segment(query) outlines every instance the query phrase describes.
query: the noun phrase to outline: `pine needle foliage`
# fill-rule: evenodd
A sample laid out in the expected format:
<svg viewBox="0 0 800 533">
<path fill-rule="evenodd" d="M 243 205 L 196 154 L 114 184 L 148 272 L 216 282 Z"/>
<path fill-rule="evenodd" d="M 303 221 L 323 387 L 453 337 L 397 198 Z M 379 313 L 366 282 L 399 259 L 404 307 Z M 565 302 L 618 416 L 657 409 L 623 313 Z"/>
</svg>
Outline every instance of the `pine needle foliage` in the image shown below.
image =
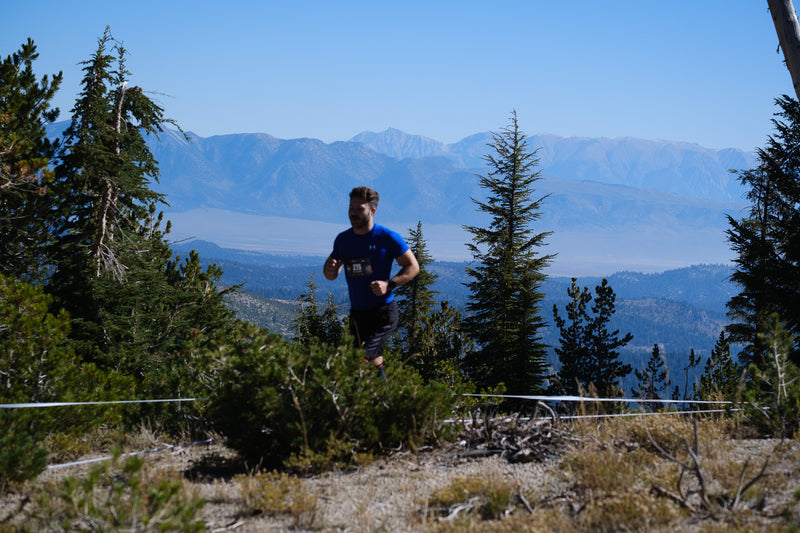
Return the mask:
<svg viewBox="0 0 800 533">
<path fill-rule="evenodd" d="M 374 369 L 364 364 L 362 352 L 352 346 L 352 338 L 347 336 L 339 346 L 314 343 L 292 343 L 281 337 L 254 328 L 244 332 L 240 341 L 224 348 L 225 366 L 221 369 L 211 394 L 206 415 L 227 439 L 227 443 L 250 465 L 271 469 L 292 466 L 308 471 L 354 462 L 359 454 L 377 453 L 390 447 L 405 446 L 413 448 L 434 442 L 448 433 L 448 427 L 443 421 L 452 414 L 454 397 L 450 390 L 435 382 L 426 384 L 411 367 L 392 366 L 387 373 L 388 381 L 372 380 Z"/>
<path fill-rule="evenodd" d="M 634 371 L 637 381 L 637 386 L 632 391 L 633 398 L 650 399 L 665 399 L 662 394 L 668 390 L 671 384 L 671 381 L 668 376 L 668 370 L 664 358 L 661 356 L 658 344 L 654 344 L 650 357 L 645 364 L 644 368 L 640 370 L 636 369 Z M 643 404 L 648 410 L 653 411 L 659 409 L 660 403 L 653 403 L 643 402 Z"/>
<path fill-rule="evenodd" d="M 433 289 L 438 276 L 430 271 L 428 266 L 435 261 L 430 254 L 423 233 L 421 220 L 415 229 L 410 227 L 407 242 L 419 265 L 420 269 L 416 277 L 407 283 L 393 290 L 398 302 L 399 316 L 399 343 L 406 359 L 428 380 L 432 375 L 432 354 L 427 348 L 425 340 L 426 333 L 430 326 L 430 321 L 436 307 L 435 299 L 438 292 Z"/>
<path fill-rule="evenodd" d="M 528 149 L 526 135 L 520 130 L 515 110 L 508 126 L 492 135 L 491 152 L 484 157 L 489 169 L 487 176 L 478 176 L 480 186 L 486 193 L 486 200 L 473 199 L 479 211 L 489 216 L 487 227 L 464 226 L 473 238 L 467 245 L 472 255 L 475 266 L 468 267 L 470 297 L 465 324 L 475 341 L 476 349 L 465 357 L 465 369 L 469 378 L 481 388 L 494 387 L 503 383 L 510 394 L 528 394 L 542 391 L 544 387 L 546 350 L 541 331 L 546 325 L 539 309 L 545 296 L 540 287 L 545 279 L 544 270 L 554 256 L 542 254 L 539 250 L 551 232 L 534 232 L 533 224 L 540 218 L 544 197 L 535 200 L 533 184 L 540 179 L 535 152 Z"/>
<path fill-rule="evenodd" d="M 560 344 L 555 350 L 561 364 L 561 368 L 553 379 L 550 390 L 552 393 L 577 395 L 589 390 L 595 390 L 600 397 L 611 398 L 621 396 L 620 381 L 632 371 L 631 366 L 620 361 L 620 348 L 628 344 L 633 338 L 632 334 L 621 335 L 619 330 L 609 331 L 615 310 L 616 297 L 607 280 L 603 279 L 595 288 L 594 298 L 587 287 L 580 288 L 577 283 L 577 279 L 573 278 L 567 293 L 571 298 L 565 308 L 566 316 L 561 317 L 555 304 L 553 310 L 555 323 L 560 332 Z"/>
<path fill-rule="evenodd" d="M 796 338 L 800 335 L 800 286 L 797 282 L 800 277 L 800 104 L 788 95 L 775 100 L 780 109 L 773 123 L 776 131 L 768 139 L 766 146 L 757 150 L 758 167 L 739 173 L 739 181 L 750 189 L 746 195 L 751 204 L 749 212 L 742 220 L 728 216 L 730 227 L 726 234 L 736 255 L 734 271 L 731 278 L 741 289 L 728 303 L 728 311 L 732 322 L 728 329 L 732 342 L 743 343 L 744 348 L 739 357 L 743 365 L 754 363 L 760 367 L 770 364 L 771 348 L 761 342 L 773 327 L 772 314 L 777 312 L 789 334 Z M 789 359 L 795 364 L 800 364 L 800 348 L 796 345 L 790 349 Z"/>
<path fill-rule="evenodd" d="M 68 345 L 69 318 L 64 311 L 54 314 L 49 311 L 52 300 L 41 287 L 13 280 L 0 274 L 0 404 L 17 404 L 95 400 L 99 398 L 116 399 L 113 392 L 131 387 L 131 382 L 117 375 L 104 375 L 92 365 L 83 363 Z M 39 474 L 46 464 L 47 454 L 42 442 L 47 435 L 56 431 L 77 435 L 101 424 L 119 422 L 114 411 L 82 407 L 52 408 L 0 408 L 0 488 L 9 483 L 23 481 Z"/>
<path fill-rule="evenodd" d="M 321 312 L 317 296 L 318 287 L 314 281 L 312 274 L 306 284 L 307 291 L 298 297 L 298 305 L 293 322 L 294 334 L 293 341 L 306 344 L 317 343 L 336 345 L 340 342 L 344 333 L 344 327 L 332 295 L 328 293 L 327 305 Z"/>
<path fill-rule="evenodd" d="M 743 369 L 731 356 L 730 343 L 724 331 L 720 335 L 707 361 L 699 381 L 695 386 L 695 399 L 707 401 L 733 401 L 737 399 L 740 393 Z"/>
<path fill-rule="evenodd" d="M 0 61 L 0 274 L 20 279 L 41 281 L 46 270 L 40 253 L 49 236 L 45 215 L 49 209 L 49 186 L 53 178 L 53 172 L 49 165 L 58 144 L 51 142 L 46 138 L 46 124 L 58 118 L 59 110 L 50 108 L 50 102 L 59 88 L 62 78 L 61 73 L 36 79 L 32 65 L 39 55 L 32 40 L 28 39 L 17 52 Z"/>
<path fill-rule="evenodd" d="M 745 388 L 742 409 L 749 420 L 761 433 L 785 438 L 796 435 L 800 428 L 800 369 L 788 358 L 797 342 L 781 321 L 777 313 L 772 313 L 771 318 L 771 327 L 760 335 L 760 340 L 768 349 L 768 359 L 760 366 L 751 363 L 749 370 L 751 377 Z"/>
</svg>

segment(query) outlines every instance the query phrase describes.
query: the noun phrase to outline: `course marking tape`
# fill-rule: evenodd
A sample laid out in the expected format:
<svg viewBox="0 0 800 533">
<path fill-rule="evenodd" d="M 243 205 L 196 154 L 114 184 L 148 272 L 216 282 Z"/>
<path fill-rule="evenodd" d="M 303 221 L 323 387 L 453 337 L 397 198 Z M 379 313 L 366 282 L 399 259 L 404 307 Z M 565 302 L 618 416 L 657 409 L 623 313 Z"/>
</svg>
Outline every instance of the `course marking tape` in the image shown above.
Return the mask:
<svg viewBox="0 0 800 533">
<path fill-rule="evenodd" d="M 677 411 L 641 412 L 605 414 L 587 415 L 570 415 L 556 416 L 556 420 L 571 420 L 591 418 L 633 417 L 642 416 L 673 415 L 695 414 L 716 413 L 726 413 L 730 411 L 738 412 L 740 409 L 733 409 L 729 410 L 723 409 L 718 409 L 714 410 Z M 449 424 L 458 423 L 470 423 L 473 419 L 446 419 L 442 421 Z M 521 417 L 517 419 L 523 421 L 530 421 L 531 417 Z M 545 420 L 552 417 L 544 416 L 541 418 Z M 506 418 L 514 418 L 510 416 Z"/>
<path fill-rule="evenodd" d="M 640 403 L 666 403 L 689 404 L 732 404 L 735 402 L 725 401 L 682 400 L 647 399 L 639 398 L 602 398 L 575 396 L 517 395 L 470 394 L 463 394 L 463 396 L 478 397 L 486 397 L 507 398 L 524 399 L 544 401 L 560 401 L 583 402 L 617 402 Z"/>
<path fill-rule="evenodd" d="M 8 409 L 21 408 L 38 408 L 49 407 L 72 406 L 100 405 L 121 404 L 146 403 L 180 402 L 195 401 L 202 400 L 202 398 L 178 398 L 176 399 L 163 399 L 141 400 L 100 401 L 78 402 L 52 402 L 28 403 L 0 404 L 0 408 Z"/>
</svg>

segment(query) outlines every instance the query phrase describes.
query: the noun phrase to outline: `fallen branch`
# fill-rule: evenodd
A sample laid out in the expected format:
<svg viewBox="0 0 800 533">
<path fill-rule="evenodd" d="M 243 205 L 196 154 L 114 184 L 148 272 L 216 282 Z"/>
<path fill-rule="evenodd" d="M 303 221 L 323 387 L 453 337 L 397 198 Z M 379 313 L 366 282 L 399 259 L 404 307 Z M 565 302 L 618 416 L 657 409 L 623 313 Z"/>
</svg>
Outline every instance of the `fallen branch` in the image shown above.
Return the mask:
<svg viewBox="0 0 800 533">
<path fill-rule="evenodd" d="M 758 473 L 749 480 L 745 481 L 748 468 L 751 462 L 751 458 L 747 459 L 743 465 L 738 477 L 738 483 L 733 498 L 712 497 L 709 491 L 709 481 L 701 463 L 697 420 L 693 424 L 693 443 L 689 442 L 686 438 L 671 431 L 669 433 L 679 439 L 691 459 L 690 463 L 679 459 L 661 447 L 652 435 L 645 424 L 645 429 L 651 443 L 663 458 L 680 466 L 680 472 L 676 483 L 677 493 L 665 489 L 657 485 L 652 486 L 651 493 L 671 500 L 680 506 L 698 515 L 706 513 L 713 518 L 718 510 L 733 511 L 738 510 L 742 501 L 742 495 L 756 483 L 767 475 L 767 469 L 770 461 L 783 444 L 783 440 L 777 444 L 764 460 Z M 684 490 L 683 483 L 687 473 L 693 476 L 699 488 L 691 490 Z M 694 505 L 690 500 L 695 493 L 700 501 Z"/>
</svg>

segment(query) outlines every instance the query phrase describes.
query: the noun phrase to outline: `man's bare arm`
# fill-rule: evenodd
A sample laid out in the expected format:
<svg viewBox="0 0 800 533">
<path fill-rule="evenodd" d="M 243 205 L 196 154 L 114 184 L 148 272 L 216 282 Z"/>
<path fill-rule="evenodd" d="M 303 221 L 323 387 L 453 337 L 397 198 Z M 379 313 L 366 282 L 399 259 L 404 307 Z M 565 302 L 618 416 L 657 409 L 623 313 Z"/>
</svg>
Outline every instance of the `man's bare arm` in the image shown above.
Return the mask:
<svg viewBox="0 0 800 533">
<path fill-rule="evenodd" d="M 400 271 L 388 280 L 375 280 L 370 285 L 373 292 L 377 295 L 382 296 L 389 292 L 389 281 L 393 281 L 396 286 L 399 286 L 409 282 L 419 273 L 420 268 L 415 256 L 410 249 L 396 259 L 398 263 L 401 267 Z"/>
<path fill-rule="evenodd" d="M 409 249 L 402 255 L 397 258 L 397 262 L 402 268 L 396 275 L 391 278 L 398 286 L 409 282 L 419 273 L 420 269 L 418 262 L 412 251 Z"/>
</svg>

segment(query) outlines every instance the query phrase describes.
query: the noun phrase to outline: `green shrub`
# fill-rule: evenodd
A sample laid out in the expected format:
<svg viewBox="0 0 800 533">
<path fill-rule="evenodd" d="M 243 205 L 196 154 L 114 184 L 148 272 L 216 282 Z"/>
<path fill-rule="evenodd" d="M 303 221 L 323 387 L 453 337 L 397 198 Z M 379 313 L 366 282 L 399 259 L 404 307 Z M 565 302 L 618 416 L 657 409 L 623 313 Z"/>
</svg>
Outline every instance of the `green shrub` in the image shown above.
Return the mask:
<svg viewBox="0 0 800 533">
<path fill-rule="evenodd" d="M 777 314 L 772 314 L 769 330 L 763 334 L 759 334 L 759 338 L 768 351 L 763 358 L 764 364 L 762 369 L 754 364 L 750 366 L 749 372 L 751 377 L 745 389 L 742 407 L 745 417 L 760 433 L 791 438 L 800 428 L 800 370 L 789 358 L 797 340 L 786 329 Z"/>
<path fill-rule="evenodd" d="M 246 340 L 231 346 L 211 396 L 206 414 L 217 430 L 227 437 L 228 443 L 253 467 L 278 468 L 288 464 L 323 467 L 358 460 L 359 454 L 404 445 L 414 448 L 441 437 L 443 419 L 451 413 L 454 396 L 440 383 L 426 384 L 412 368 L 388 366 L 388 383 L 374 379 L 374 367 L 364 364 L 362 354 L 348 345 L 333 347 L 327 345 L 291 343 L 278 336 L 256 331 Z"/>
<path fill-rule="evenodd" d="M 123 390 L 127 382 L 100 372 L 93 365 L 83 365 L 67 344 L 69 320 L 65 312 L 55 315 L 48 311 L 52 300 L 39 287 L 15 281 L 0 275 L 0 404 L 88 400 L 94 394 L 105 389 L 109 392 Z M 32 478 L 42 471 L 46 463 L 47 454 L 41 444 L 47 433 L 58 430 L 75 434 L 99 423 L 114 421 L 108 410 L 100 417 L 101 407 L 54 407 L 44 408 L 0 409 L 0 485 Z"/>
<path fill-rule="evenodd" d="M 67 531 L 203 531 L 206 525 L 197 517 L 205 502 L 189 490 L 177 474 L 165 475 L 163 471 L 147 471 L 138 457 L 130 457 L 120 464 L 117 458 L 93 467 L 85 478 L 68 477 L 61 481 L 57 489 L 46 485 L 38 496 L 21 529 L 25 531 L 62 530 Z"/>
</svg>

